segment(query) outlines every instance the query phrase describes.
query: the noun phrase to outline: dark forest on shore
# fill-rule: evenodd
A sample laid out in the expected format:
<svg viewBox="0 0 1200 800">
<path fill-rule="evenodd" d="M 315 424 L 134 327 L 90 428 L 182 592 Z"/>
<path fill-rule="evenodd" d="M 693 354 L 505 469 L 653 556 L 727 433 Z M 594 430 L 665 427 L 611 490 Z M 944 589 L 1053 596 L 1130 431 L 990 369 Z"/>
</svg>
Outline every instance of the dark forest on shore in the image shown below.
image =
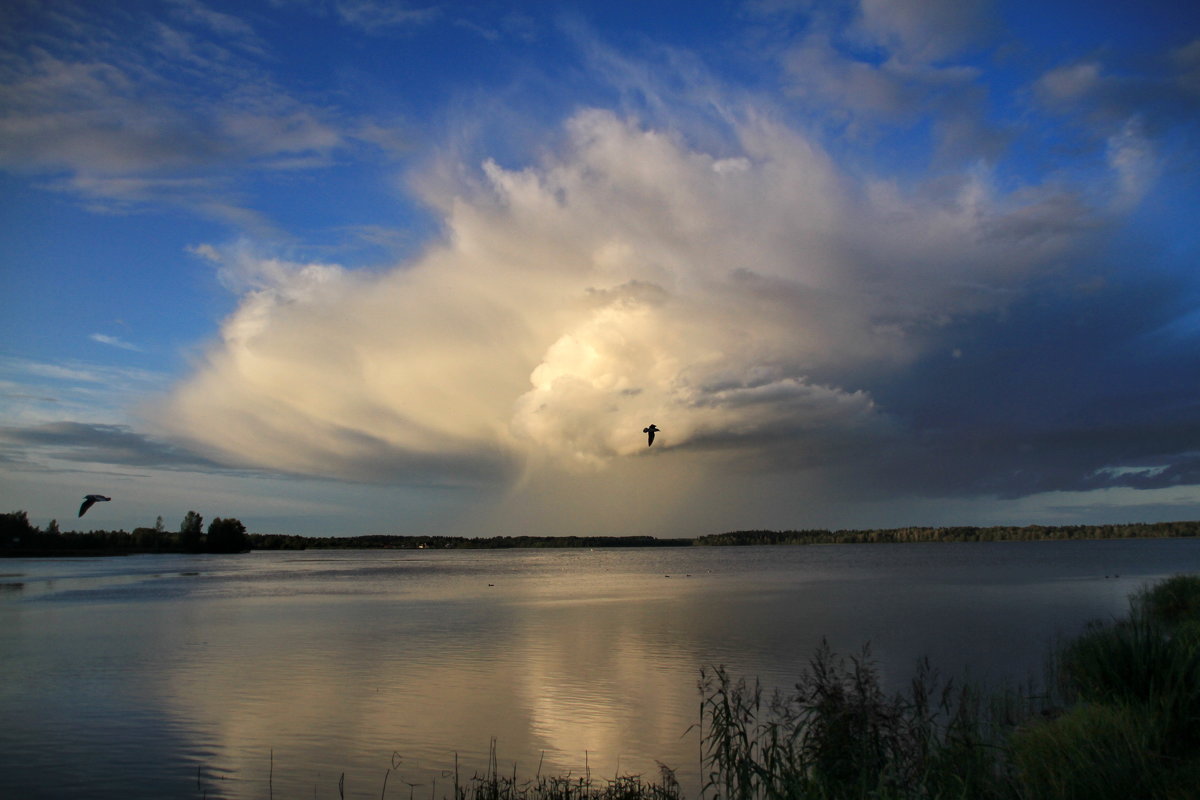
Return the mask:
<svg viewBox="0 0 1200 800">
<path fill-rule="evenodd" d="M 397 535 L 319 536 L 249 533 L 239 519 L 216 517 L 204 531 L 202 516 L 190 510 L 176 531 L 167 530 L 160 516 L 154 526 L 123 530 L 61 531 L 53 519 L 44 530 L 32 524 L 23 510 L 0 515 L 0 556 L 33 556 L 191 552 L 237 553 L 255 550 L 358 549 L 483 549 L 722 546 L 1069 540 L 1194 537 L 1200 534 L 1200 521 L 1057 526 L 925 527 L 855 530 L 812 529 L 779 531 L 763 530 L 734 531 L 689 538 L 658 538 L 650 536 L 403 536 Z"/>
</svg>

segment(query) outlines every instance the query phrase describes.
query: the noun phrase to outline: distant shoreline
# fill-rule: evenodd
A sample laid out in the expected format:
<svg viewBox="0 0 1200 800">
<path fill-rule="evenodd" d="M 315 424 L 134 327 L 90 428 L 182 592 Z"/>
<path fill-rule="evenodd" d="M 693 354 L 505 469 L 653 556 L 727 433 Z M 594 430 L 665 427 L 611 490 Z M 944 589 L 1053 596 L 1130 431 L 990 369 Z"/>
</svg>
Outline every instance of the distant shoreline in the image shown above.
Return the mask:
<svg viewBox="0 0 1200 800">
<path fill-rule="evenodd" d="M 767 530 L 734 531 L 691 538 L 658 538 L 647 536 L 597 537 L 461 537 L 376 535 L 343 537 L 308 537 L 255 534 L 248 535 L 254 549 L 300 549 L 289 545 L 304 544 L 303 549 L 474 549 L 728 546 L 943 542 L 1067 540 L 1154 538 L 1184 538 L 1200 536 L 1200 521 L 1078 526 L 909 527 L 889 529 L 837 530 L 818 529 L 777 531 Z"/>
<path fill-rule="evenodd" d="M 1109 525 L 953 527 L 907 527 L 887 529 L 839 530 L 816 529 L 779 531 L 765 530 L 734 531 L 691 538 L 658 538 L 650 536 L 524 536 L 474 537 L 371 535 L 339 537 L 315 537 L 281 534 L 246 534 L 247 550 L 294 550 L 367 549 L 415 550 L 662 547 L 965 542 L 1091 540 L 1149 538 L 1188 538 L 1200 536 L 1200 520 Z M 34 529 L 17 538 L 6 536 L 0 542 L 0 557 L 75 557 L 127 555 L 151 553 L 195 552 L 178 547 L 178 534 L 165 532 L 150 537 L 143 528 L 132 534 L 121 531 L 46 533 Z"/>
<path fill-rule="evenodd" d="M 1089 540 L 1148 538 L 1188 538 L 1200 536 L 1200 521 L 1176 521 L 1172 522 L 1049 526 L 1040 525 L 975 527 L 971 526 L 952 526 L 948 527 L 914 526 L 886 529 L 842 530 L 832 531 L 823 529 L 784 531 L 755 530 L 731 532 L 700 537 L 693 542 L 700 545 L 778 545 L 946 542 L 1031 541 Z"/>
</svg>

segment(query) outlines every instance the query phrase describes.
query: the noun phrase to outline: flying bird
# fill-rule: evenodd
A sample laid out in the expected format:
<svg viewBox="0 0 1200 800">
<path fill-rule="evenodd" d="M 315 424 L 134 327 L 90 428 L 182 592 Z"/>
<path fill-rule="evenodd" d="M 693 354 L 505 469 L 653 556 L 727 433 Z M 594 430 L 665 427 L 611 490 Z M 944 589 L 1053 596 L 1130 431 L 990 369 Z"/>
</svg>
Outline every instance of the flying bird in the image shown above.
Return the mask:
<svg viewBox="0 0 1200 800">
<path fill-rule="evenodd" d="M 97 494 L 88 494 L 81 505 L 78 513 L 78 517 L 82 517 L 89 508 L 97 502 L 102 501 L 111 501 L 110 497 Z"/>
<path fill-rule="evenodd" d="M 655 433 L 659 430 L 655 424 L 652 424 L 647 427 L 643 429 L 643 432 L 648 434 L 648 446 L 652 445 L 655 437 Z"/>
</svg>

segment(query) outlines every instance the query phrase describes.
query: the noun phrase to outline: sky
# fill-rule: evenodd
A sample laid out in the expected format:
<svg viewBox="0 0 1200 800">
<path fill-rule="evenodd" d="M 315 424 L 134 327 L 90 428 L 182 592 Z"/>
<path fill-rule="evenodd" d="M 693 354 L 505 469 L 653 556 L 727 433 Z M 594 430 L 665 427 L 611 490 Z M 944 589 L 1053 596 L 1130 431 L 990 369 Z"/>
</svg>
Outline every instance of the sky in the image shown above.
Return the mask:
<svg viewBox="0 0 1200 800">
<path fill-rule="evenodd" d="M 177 526 L 187 511 L 242 520 L 252 532 L 309 534 L 694 536 L 743 529 L 1119 523 L 1200 518 L 1200 5 L 1156 0 L 1140 3 L 1004 0 L 747 0 L 740 2 L 391 3 L 380 0 L 116 0 L 112 3 L 11 1 L 0 12 L 0 508 L 69 530 Z M 76 519 L 84 493 L 112 496 Z M 652 422 L 662 430 L 651 447 L 641 430 Z"/>
</svg>

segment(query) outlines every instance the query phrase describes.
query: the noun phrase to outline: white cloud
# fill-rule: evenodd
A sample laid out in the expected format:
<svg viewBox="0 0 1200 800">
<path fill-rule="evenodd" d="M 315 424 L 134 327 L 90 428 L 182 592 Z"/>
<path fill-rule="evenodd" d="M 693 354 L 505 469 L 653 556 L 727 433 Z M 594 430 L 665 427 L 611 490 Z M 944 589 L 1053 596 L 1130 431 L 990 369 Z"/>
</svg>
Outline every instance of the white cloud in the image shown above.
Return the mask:
<svg viewBox="0 0 1200 800">
<path fill-rule="evenodd" d="M 647 451 L 641 429 L 652 420 L 664 430 L 651 455 L 690 450 L 762 468 L 805 463 L 887 434 L 891 423 L 861 387 L 870 376 L 902 368 L 921 352 L 948 318 L 998 307 L 1069 239 L 1049 189 L 1001 194 L 982 171 L 954 187 L 915 195 L 883 180 L 860 186 L 837 170 L 817 145 L 786 128 L 752 114 L 734 128 L 741 153 L 719 157 L 687 146 L 676 136 L 603 111 L 583 111 L 569 121 L 566 147 L 525 170 L 485 163 L 478 183 L 431 191 L 445 217 L 447 240 L 416 261 L 376 276 L 265 257 L 248 244 L 193 250 L 220 263 L 227 282 L 246 294 L 196 374 L 176 388 L 158 424 L 229 461 L 310 474 L 381 481 L 503 482 L 527 468 L 613 469 Z M 1007 231 L 1006 221 L 1025 215 L 1026 227 Z"/>
<path fill-rule="evenodd" d="M 218 279 L 227 288 L 236 294 L 254 293 L 259 296 L 285 302 L 303 299 L 311 294 L 314 287 L 326 282 L 338 280 L 342 274 L 342 268 L 334 264 L 304 264 L 277 258 L 258 255 L 249 239 L 243 239 L 230 246 L 219 248 L 207 243 L 189 247 L 188 252 L 217 266 Z"/>
<path fill-rule="evenodd" d="M 118 337 L 99 333 L 92 333 L 89 338 L 96 342 L 118 348 L 137 352 L 142 348 L 123 340 Z"/>
</svg>

